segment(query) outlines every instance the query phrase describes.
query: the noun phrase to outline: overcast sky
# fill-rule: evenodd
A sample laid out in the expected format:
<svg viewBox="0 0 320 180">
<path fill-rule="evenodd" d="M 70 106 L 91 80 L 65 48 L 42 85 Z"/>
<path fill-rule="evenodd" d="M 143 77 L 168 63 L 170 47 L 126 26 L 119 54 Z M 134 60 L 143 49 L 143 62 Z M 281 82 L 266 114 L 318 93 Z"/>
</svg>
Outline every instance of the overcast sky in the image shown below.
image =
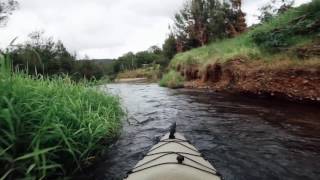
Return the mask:
<svg viewBox="0 0 320 180">
<path fill-rule="evenodd" d="M 115 58 L 129 51 L 135 52 L 144 50 L 153 45 L 161 46 L 168 33 L 168 26 L 172 21 L 174 14 L 182 5 L 185 0 L 49 0 L 18 0 L 20 4 L 20 8 L 11 16 L 6 27 L 0 29 L 0 48 L 6 47 L 13 38 L 17 37 L 20 42 L 25 41 L 29 33 L 38 30 L 43 30 L 47 36 L 51 36 L 64 42 L 69 51 L 76 52 L 81 57 L 87 55 L 92 58 Z M 243 9 L 247 14 L 247 22 L 249 25 L 258 21 L 255 16 L 259 14 L 258 8 L 270 0 L 244 0 Z M 296 0 L 296 5 L 311 1 L 309 0 Z"/>
</svg>

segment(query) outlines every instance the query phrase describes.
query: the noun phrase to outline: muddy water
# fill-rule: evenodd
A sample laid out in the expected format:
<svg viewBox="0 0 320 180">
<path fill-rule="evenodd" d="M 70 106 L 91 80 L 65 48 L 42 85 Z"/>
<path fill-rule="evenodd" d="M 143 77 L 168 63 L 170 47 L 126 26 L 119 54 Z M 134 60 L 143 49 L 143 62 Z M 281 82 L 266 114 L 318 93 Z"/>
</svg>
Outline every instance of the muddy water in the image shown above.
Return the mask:
<svg viewBox="0 0 320 180">
<path fill-rule="evenodd" d="M 309 179 L 320 180 L 320 107 L 301 105 L 286 102 L 237 96 L 233 95 L 186 90 L 173 90 L 159 87 L 155 84 L 111 84 L 102 88 L 106 91 L 110 91 L 120 96 L 129 116 L 124 123 L 122 135 L 106 156 L 106 160 L 99 164 L 91 171 L 95 179 L 122 179 L 129 170 L 142 158 L 144 154 L 163 134 L 167 132 L 171 122 L 177 122 L 177 131 L 182 132 L 193 143 L 227 180 L 241 179 Z"/>
</svg>

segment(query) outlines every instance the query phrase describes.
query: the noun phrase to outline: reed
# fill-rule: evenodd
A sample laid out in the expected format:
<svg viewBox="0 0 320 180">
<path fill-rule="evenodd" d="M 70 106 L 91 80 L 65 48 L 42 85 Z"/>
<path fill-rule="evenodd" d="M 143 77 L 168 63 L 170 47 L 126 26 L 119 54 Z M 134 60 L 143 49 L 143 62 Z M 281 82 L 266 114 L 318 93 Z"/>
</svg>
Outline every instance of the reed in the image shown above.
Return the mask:
<svg viewBox="0 0 320 180">
<path fill-rule="evenodd" d="M 0 60 L 1 68 L 0 81 L 0 179 L 15 179 L 19 178 L 34 179 L 53 178 L 71 175 L 81 169 L 82 165 L 86 164 L 105 149 L 105 145 L 118 135 L 121 125 L 121 118 L 123 114 L 118 98 L 98 91 L 84 83 L 75 83 L 67 77 L 46 78 L 41 76 L 34 77 L 21 73 L 12 73 L 10 70 L 9 58 L 1 55 Z"/>
</svg>

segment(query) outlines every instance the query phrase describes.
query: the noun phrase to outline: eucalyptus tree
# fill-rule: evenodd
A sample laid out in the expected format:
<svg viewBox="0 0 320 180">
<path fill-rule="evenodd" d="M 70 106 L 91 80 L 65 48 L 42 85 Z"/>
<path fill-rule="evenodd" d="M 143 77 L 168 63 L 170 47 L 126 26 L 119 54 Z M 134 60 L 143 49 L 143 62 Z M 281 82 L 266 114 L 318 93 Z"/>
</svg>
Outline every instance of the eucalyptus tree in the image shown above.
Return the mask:
<svg viewBox="0 0 320 180">
<path fill-rule="evenodd" d="M 2 26 L 6 25 L 8 17 L 10 16 L 8 15 L 11 15 L 14 10 L 18 8 L 18 2 L 14 0 L 0 0 L 0 26 Z"/>
<path fill-rule="evenodd" d="M 293 0 L 271 0 L 271 1 L 267 3 L 259 9 L 261 13 L 258 17 L 261 23 L 269 21 L 275 16 L 284 12 L 291 8 L 292 8 L 293 5 L 295 1 Z"/>
<path fill-rule="evenodd" d="M 218 0 L 190 0 L 185 3 L 183 7 L 175 16 L 174 23 L 175 21 L 173 30 L 177 40 L 177 49 L 179 52 L 208 44 L 208 42 L 223 38 L 237 34 L 241 33 L 246 30 L 246 26 L 244 17 L 245 15 L 241 9 L 241 0 L 224 1 Z"/>
<path fill-rule="evenodd" d="M 163 45 L 162 48 L 163 54 L 168 60 L 172 59 L 177 52 L 176 47 L 177 46 L 176 39 L 174 35 L 174 34 L 171 33 L 165 40 Z"/>
</svg>

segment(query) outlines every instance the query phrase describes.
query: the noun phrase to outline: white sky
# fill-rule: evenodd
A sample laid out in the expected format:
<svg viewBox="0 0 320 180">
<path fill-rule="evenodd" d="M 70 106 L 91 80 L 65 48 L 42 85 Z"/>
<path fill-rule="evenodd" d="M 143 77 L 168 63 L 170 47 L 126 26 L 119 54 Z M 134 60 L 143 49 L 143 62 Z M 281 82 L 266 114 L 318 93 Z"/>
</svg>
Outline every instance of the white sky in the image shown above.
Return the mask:
<svg viewBox="0 0 320 180">
<path fill-rule="evenodd" d="M 86 55 L 92 58 L 115 58 L 129 51 L 135 52 L 145 50 L 153 45 L 161 46 L 168 33 L 168 26 L 172 21 L 175 12 L 180 9 L 185 0 L 18 0 L 20 4 L 20 8 L 10 17 L 7 26 L 0 29 L 0 48 L 6 47 L 13 38 L 18 37 L 18 42 L 22 42 L 26 40 L 28 34 L 37 30 L 44 30 L 46 36 L 52 36 L 56 39 L 62 40 L 70 52 L 75 52 L 82 57 Z M 255 16 L 259 14 L 258 8 L 270 0 L 243 0 L 243 9 L 247 14 L 247 22 L 249 25 L 258 21 Z M 296 5 L 311 1 L 312 0 L 296 0 Z"/>
</svg>

